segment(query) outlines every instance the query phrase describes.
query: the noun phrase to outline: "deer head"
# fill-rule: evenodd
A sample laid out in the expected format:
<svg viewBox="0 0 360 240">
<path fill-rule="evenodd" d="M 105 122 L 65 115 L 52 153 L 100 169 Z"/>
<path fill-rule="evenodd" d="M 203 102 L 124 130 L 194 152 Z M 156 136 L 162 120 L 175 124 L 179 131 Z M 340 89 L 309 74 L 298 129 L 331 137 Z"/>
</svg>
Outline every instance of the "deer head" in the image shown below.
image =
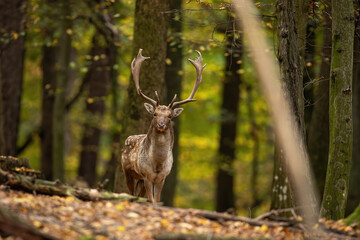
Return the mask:
<svg viewBox="0 0 360 240">
<path fill-rule="evenodd" d="M 168 106 L 164 105 L 160 105 L 160 99 L 156 90 L 155 92 L 156 100 L 153 99 L 145 95 L 141 90 L 139 84 L 139 76 L 142 63 L 147 59 L 151 58 L 142 56 L 142 49 L 139 50 L 137 57 L 133 59 L 131 65 L 131 69 L 136 88 L 139 95 L 147 101 L 151 103 L 143 103 L 147 111 L 154 116 L 152 124 L 153 123 L 155 127 L 158 132 L 162 132 L 166 130 L 169 126 L 172 118 L 179 116 L 183 110 L 183 108 L 176 108 L 174 107 L 190 102 L 197 100 L 193 98 L 202 80 L 202 72 L 206 65 L 202 65 L 203 60 L 200 52 L 196 50 L 199 56 L 196 60 L 187 59 L 192 63 L 196 70 L 197 75 L 195 83 L 192 91 L 190 95 L 187 99 L 180 101 L 176 101 L 177 95 L 175 94 L 171 102 Z"/>
</svg>

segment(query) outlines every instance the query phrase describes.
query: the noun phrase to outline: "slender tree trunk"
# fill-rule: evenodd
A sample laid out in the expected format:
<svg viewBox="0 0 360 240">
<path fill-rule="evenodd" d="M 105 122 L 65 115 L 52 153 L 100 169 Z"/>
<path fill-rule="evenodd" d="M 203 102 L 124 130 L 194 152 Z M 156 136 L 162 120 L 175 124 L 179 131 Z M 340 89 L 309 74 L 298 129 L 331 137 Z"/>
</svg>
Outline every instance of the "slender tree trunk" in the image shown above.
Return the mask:
<svg viewBox="0 0 360 240">
<path fill-rule="evenodd" d="M 277 0 L 278 32 L 278 58 L 280 65 L 280 73 L 283 85 L 284 93 L 291 101 L 291 106 L 296 122 L 296 126 L 292 126 L 297 129 L 303 138 L 305 132 L 303 119 L 304 115 L 303 104 L 302 71 L 298 46 L 297 41 L 295 18 L 295 0 Z M 275 156 L 272 191 L 271 205 L 271 209 L 288 208 L 294 206 L 295 202 L 294 196 L 292 194 L 294 190 L 291 183 L 293 181 L 289 178 L 287 161 L 282 150 L 277 143 L 275 149 Z M 303 145 L 301 149 L 305 149 Z"/>
<path fill-rule="evenodd" d="M 170 103 L 176 93 L 179 97 L 181 94 L 181 86 L 182 76 L 181 72 L 183 67 L 182 65 L 183 57 L 181 43 L 182 21 L 181 14 L 177 13 L 172 13 L 171 17 L 170 26 L 171 35 L 173 38 L 172 42 L 167 42 L 167 58 L 171 60 L 171 64 L 166 66 L 165 74 L 166 96 L 166 103 Z M 173 165 L 172 169 L 170 173 L 166 179 L 162 193 L 162 200 L 166 206 L 173 206 L 177 181 L 178 158 L 179 152 L 179 125 L 180 121 L 179 118 L 174 118 L 174 135 L 173 158 Z M 181 0 L 170 0 L 170 9 L 181 9 Z M 179 14 L 179 19 L 177 20 L 174 19 L 177 14 Z"/>
<path fill-rule="evenodd" d="M 359 25 L 355 31 L 356 35 L 354 37 L 354 51 L 353 86 L 353 104 L 352 108 L 353 114 L 353 143 L 352 162 L 350 178 L 349 192 L 347 204 L 346 215 L 352 213 L 359 204 L 360 194 L 360 189 L 358 185 L 360 181 L 360 118 L 360 41 L 359 36 L 360 32 Z"/>
<path fill-rule="evenodd" d="M 89 87 L 87 100 L 86 101 L 86 112 L 87 120 L 84 125 L 84 130 L 82 140 L 82 148 L 80 156 L 80 163 L 78 171 L 78 175 L 84 179 L 92 188 L 95 184 L 96 178 L 96 170 L 100 139 L 101 135 L 101 125 L 105 109 L 105 104 L 104 99 L 107 94 L 110 82 L 109 59 L 107 55 L 108 52 L 106 48 L 101 46 L 103 39 L 99 32 L 95 32 L 93 39 L 93 44 L 91 56 L 93 61 L 90 67 L 88 76 L 89 78 L 88 87 Z"/>
<path fill-rule="evenodd" d="M 233 22 L 233 18 L 229 17 L 230 26 L 228 30 L 226 44 L 226 53 L 225 78 L 223 82 L 221 114 L 220 139 L 217 162 L 218 166 L 216 182 L 217 186 L 216 193 L 216 211 L 222 212 L 235 207 L 234 186 L 234 176 L 233 163 L 235 159 L 235 151 L 237 127 L 239 99 L 240 92 L 239 87 L 241 80 L 238 71 L 240 68 L 238 61 L 241 60 L 242 40 L 234 38 L 236 29 Z"/>
<path fill-rule="evenodd" d="M 163 87 L 165 82 L 164 78 L 165 74 L 166 44 L 167 31 L 168 27 L 168 17 L 164 12 L 169 11 L 169 0 L 165 0 L 161 1 L 157 0 L 137 0 L 135 10 L 134 40 L 133 43 L 133 56 L 135 56 L 140 48 L 144 49 L 143 55 L 152 57 L 147 62 L 143 64 L 140 75 L 140 85 L 143 92 L 148 96 L 153 96 L 156 89 L 162 97 L 163 95 Z M 123 128 L 120 138 L 124 141 L 127 136 L 136 134 L 145 133 L 150 125 L 151 118 L 143 107 L 144 100 L 138 95 L 133 81 L 131 79 L 128 90 L 128 98 L 126 102 L 124 111 Z M 125 183 L 123 173 L 121 167 L 120 159 L 118 159 L 115 181 L 114 191 L 118 192 L 122 191 L 126 191 Z M 125 144 L 121 141 L 121 145 Z"/>
<path fill-rule="evenodd" d="M 247 104 L 249 119 L 251 125 L 250 130 L 250 135 L 254 143 L 252 153 L 253 151 L 253 157 L 251 165 L 251 177 L 250 182 L 251 198 L 252 202 L 251 204 L 251 208 L 255 208 L 261 204 L 261 200 L 259 197 L 258 191 L 259 187 L 258 183 L 259 175 L 259 161 L 260 147 L 261 145 L 259 137 L 259 126 L 256 122 L 255 112 L 254 111 L 253 88 L 251 84 L 247 83 L 246 89 L 247 93 Z"/>
<path fill-rule="evenodd" d="M 323 199 L 321 209 L 321 215 L 328 219 L 339 219 L 344 217 L 348 192 L 352 153 L 353 126 L 352 125 L 352 91 L 353 57 L 354 29 L 354 14 L 353 1 L 349 0 L 332 0 L 332 56 L 330 78 L 330 98 L 329 109 L 330 129 L 329 158 Z"/>
<path fill-rule="evenodd" d="M 25 3 L 27 1 L 19 0 L 2 0 L 0 4 L 0 76 L 0 155 L 16 155 L 16 148 L 18 133 L 20 113 L 20 105 L 22 88 L 23 76 L 24 48 L 24 39 L 23 35 L 24 31 Z"/>
<path fill-rule="evenodd" d="M 118 103 L 119 95 L 119 87 L 117 81 L 117 75 L 118 73 L 114 65 L 117 64 L 117 57 L 118 49 L 114 43 L 110 43 L 108 48 L 109 52 L 108 55 L 110 63 L 111 70 L 110 74 L 111 90 L 110 88 L 112 99 L 112 107 L 111 111 L 113 120 L 116 125 L 113 133 L 112 134 L 112 152 L 111 157 L 108 163 L 107 162 L 107 167 L 104 174 L 101 179 L 101 182 L 109 181 L 105 186 L 105 189 L 109 190 L 109 191 L 114 189 L 114 185 L 116 168 L 114 167 L 117 163 L 121 156 L 120 151 L 120 134 L 119 125 L 121 125 L 120 119 L 118 115 L 119 109 Z M 118 41 L 116 38 L 112 41 Z"/>
<path fill-rule="evenodd" d="M 56 86 L 56 71 L 55 67 L 56 63 L 57 49 L 53 46 L 43 46 L 43 56 L 42 65 L 43 73 L 42 96 L 42 115 L 40 135 L 41 137 L 41 171 L 44 175 L 45 179 L 49 180 L 53 179 L 53 133 L 52 133 L 54 97 Z"/>
<path fill-rule="evenodd" d="M 315 73 L 314 72 L 314 65 L 315 47 L 316 43 L 315 42 L 315 34 L 314 29 L 315 29 L 312 25 L 308 24 L 306 30 L 307 35 L 306 42 L 306 48 L 304 61 L 305 65 L 303 67 L 303 79 L 304 111 L 304 119 L 305 129 L 308 130 L 309 128 L 314 107 L 314 86 L 313 82 Z M 308 132 L 306 131 L 306 137 Z"/>
<path fill-rule="evenodd" d="M 71 39 L 68 33 L 71 28 L 72 23 L 71 22 L 70 13 L 71 9 L 69 0 L 64 0 L 58 3 L 61 13 L 61 19 L 59 31 L 60 31 L 59 45 L 58 49 L 59 51 L 58 55 L 57 72 L 55 96 L 54 102 L 53 119 L 53 123 L 52 127 L 53 133 L 53 170 L 54 178 L 59 180 L 64 181 L 64 170 L 65 160 L 64 141 L 66 107 L 66 91 L 67 83 L 69 75 L 69 64 L 71 48 Z"/>
<path fill-rule="evenodd" d="M 322 198 L 325 183 L 329 146 L 329 84 L 330 74 L 331 52 L 331 25 L 332 21 L 328 15 L 326 15 L 324 30 L 322 54 L 322 62 L 320 68 L 320 73 L 317 84 L 317 89 L 315 94 L 314 107 L 308 133 L 307 143 L 310 160 L 314 174 L 320 198 Z"/>
</svg>

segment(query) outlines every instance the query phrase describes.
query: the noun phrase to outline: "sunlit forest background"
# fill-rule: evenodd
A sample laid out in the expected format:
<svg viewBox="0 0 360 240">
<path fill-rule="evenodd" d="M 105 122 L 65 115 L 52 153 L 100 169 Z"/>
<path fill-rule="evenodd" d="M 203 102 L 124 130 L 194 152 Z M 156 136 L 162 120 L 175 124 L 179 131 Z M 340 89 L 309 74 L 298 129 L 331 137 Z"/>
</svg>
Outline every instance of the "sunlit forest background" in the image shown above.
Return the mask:
<svg viewBox="0 0 360 240">
<path fill-rule="evenodd" d="M 228 18 L 226 11 L 215 11 L 196 2 L 183 2 L 183 8 L 177 13 L 182 15 L 183 32 L 176 34 L 176 39 L 181 37 L 184 69 L 179 73 L 183 78 L 183 99 L 191 91 L 194 75 L 193 67 L 187 62 L 187 58 L 193 58 L 195 49 L 201 51 L 207 67 L 203 74 L 203 81 L 196 95 L 198 101 L 192 104 L 188 104 L 180 118 L 180 129 L 178 134 L 180 138 L 178 186 L 176 190 L 175 205 L 179 207 L 188 207 L 214 209 L 216 161 L 218 146 L 221 110 L 221 88 L 224 77 L 225 59 L 226 31 Z M 273 136 L 268 112 L 252 68 L 247 59 L 242 60 L 239 72 L 242 76 L 236 146 L 235 182 L 236 204 L 239 210 L 246 214 L 252 211 L 254 191 L 259 199 L 260 212 L 269 208 L 273 158 Z M 52 37 L 42 38 L 43 27 L 50 24 L 56 24 L 56 20 L 46 16 L 47 11 L 57 11 L 45 5 L 42 1 L 30 1 L 28 12 L 24 77 L 19 138 L 18 144 L 22 145 L 31 135 L 32 141 L 18 156 L 29 158 L 33 167 L 40 170 L 40 138 L 37 134 L 41 121 L 42 77 L 41 63 L 42 59 L 42 46 L 56 44 L 57 39 Z M 114 130 L 122 127 L 113 120 L 112 105 L 115 97 L 119 106 L 115 114 L 121 118 L 122 114 L 122 106 L 126 97 L 126 90 L 130 80 L 130 63 L 132 59 L 132 40 L 135 6 L 135 1 L 104 1 L 114 12 L 114 25 L 121 34 L 117 44 L 119 48 L 118 63 L 114 67 L 119 71 L 116 84 L 104 98 L 106 109 L 101 125 L 101 139 L 98 151 L 98 165 L 97 172 L 99 179 L 104 174 L 114 146 L 111 137 Z M 73 26 L 67 33 L 72 36 L 71 76 L 67 89 L 67 98 L 71 99 L 78 92 L 91 58 L 89 51 L 95 27 L 85 19 L 100 9 L 89 9 L 85 2 L 76 2 L 72 12 Z M 85 90 L 67 112 L 66 121 L 65 148 L 66 156 L 65 173 L 67 182 L 75 181 L 79 164 L 79 157 L 81 149 L 81 140 L 85 122 L 93 121 L 84 111 L 86 102 L 98 100 L 88 98 Z M 264 12 L 269 15 L 274 15 L 274 2 L 260 5 Z M 274 18 L 264 18 L 270 37 L 274 34 L 273 30 Z M 257 177 L 257 186 L 250 184 L 252 177 Z M 257 141 L 252 137 L 256 133 Z M 173 37 L 169 36 L 170 45 Z M 253 163 L 255 156 L 257 162 Z"/>
<path fill-rule="evenodd" d="M 197 101 L 184 106 L 184 111 L 176 123 L 179 127 L 175 133 L 179 138 L 177 178 L 174 202 L 175 207 L 210 209 L 214 211 L 216 204 L 216 175 L 219 165 L 220 130 L 222 121 L 234 117 L 222 108 L 223 97 L 233 98 L 233 96 L 223 96 L 223 88 L 225 81 L 226 58 L 230 55 L 237 59 L 231 63 L 240 67 L 236 72 L 239 76 L 239 95 L 236 122 L 235 158 L 232 168 L 227 170 L 234 178 L 235 207 L 239 214 L 253 217 L 270 209 L 272 189 L 274 158 L 274 136 L 272 124 L 267 105 L 257 79 L 256 73 L 250 61 L 251 55 L 245 47 L 248 39 L 242 39 L 241 31 L 232 31 L 230 26 L 235 25 L 234 14 L 229 11 L 229 3 L 224 1 L 198 1 L 185 0 L 177 7 L 161 13 L 167 16 L 170 23 L 181 23 L 181 31 L 172 31 L 169 27 L 167 39 L 168 49 L 177 48 L 182 50 L 182 67 L 176 74 L 182 78 L 180 99 L 185 99 L 191 91 L 195 77 L 195 70 L 187 60 L 196 58 L 195 49 L 200 51 L 207 66 L 203 73 L 203 80 L 195 96 Z M 125 138 L 114 141 L 116 134 L 127 127 L 120 121 L 124 118 L 128 88 L 131 78 L 130 64 L 137 51 L 133 49 L 135 10 L 135 1 L 117 0 L 89 1 L 71 1 L 71 25 L 65 32 L 71 39 L 70 60 L 68 64 L 70 71 L 65 93 L 68 104 L 65 113 L 65 182 L 75 184 L 85 181 L 78 178 L 78 169 L 80 165 L 80 156 L 83 149 L 82 141 L 86 126 L 97 126 L 100 130 L 100 142 L 93 151 L 97 153 L 96 172 L 96 183 L 103 181 L 109 169 L 116 169 L 112 156 L 118 154 Z M 29 0 L 26 5 L 25 32 L 11 33 L 14 39 L 25 36 L 25 52 L 17 156 L 30 159 L 31 167 L 41 170 L 41 134 L 43 90 L 52 87 L 43 83 L 43 48 L 61 45 L 60 33 L 57 29 L 59 22 L 59 9 L 52 7 L 52 0 Z M 314 1 L 307 11 L 306 24 L 307 43 L 303 61 L 304 71 L 305 122 L 308 130 L 310 125 L 313 108 L 316 103 L 314 97 L 319 83 L 325 79 L 320 75 L 322 61 L 329 62 L 329 57 L 323 55 L 325 27 L 329 11 L 326 1 Z M 92 63 L 106 59 L 105 53 L 93 54 L 92 49 L 95 41 L 100 46 L 106 45 L 106 38 L 95 39 L 103 27 L 103 23 L 96 20 L 100 16 L 106 16 L 105 24 L 111 22 L 112 32 L 118 34 L 113 38 L 115 63 L 110 70 L 116 72 L 115 81 L 108 82 L 103 95 L 99 97 L 92 97 L 85 82 Z M 262 51 L 277 53 L 277 22 L 275 1 L 265 0 L 255 3 L 272 48 Z M 93 115 L 87 110 L 88 106 L 98 102 L 104 102 L 103 115 Z M 164 63 L 168 69 L 172 67 L 173 60 L 168 56 Z M 234 35 L 239 41 L 229 42 L 229 35 Z M 148 56 L 148 49 L 144 49 L 144 56 Z M 109 188 L 113 188 L 113 178 L 109 184 Z M 146 79 L 141 79 L 141 84 L 146 84 Z M 56 29 L 49 34 L 48 29 Z M 159 90 L 165 86 L 157 86 Z"/>
</svg>

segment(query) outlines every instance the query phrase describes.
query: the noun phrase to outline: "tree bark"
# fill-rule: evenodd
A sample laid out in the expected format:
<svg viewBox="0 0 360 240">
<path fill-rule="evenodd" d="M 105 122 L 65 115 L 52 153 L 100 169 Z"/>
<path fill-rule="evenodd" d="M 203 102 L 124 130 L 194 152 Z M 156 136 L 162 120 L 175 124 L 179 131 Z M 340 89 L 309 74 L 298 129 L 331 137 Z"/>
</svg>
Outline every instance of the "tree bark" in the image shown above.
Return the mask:
<svg viewBox="0 0 360 240">
<path fill-rule="evenodd" d="M 322 198 L 325 183 L 329 146 L 329 84 L 330 74 L 331 52 L 331 27 L 332 21 L 329 15 L 323 14 L 326 16 L 325 19 L 322 53 L 322 60 L 320 68 L 320 76 L 316 87 L 317 89 L 315 93 L 314 107 L 308 133 L 307 143 L 310 160 L 316 181 L 317 190 L 318 190 L 320 198 Z M 328 1 L 329 11 L 331 11 L 331 5 Z"/>
<path fill-rule="evenodd" d="M 56 71 L 55 67 L 56 63 L 57 49 L 53 46 L 43 46 L 43 54 L 42 67 L 43 73 L 42 96 L 42 109 L 41 128 L 40 132 L 41 140 L 41 170 L 44 175 L 45 179 L 49 180 L 53 179 L 53 134 L 52 130 L 53 120 L 53 111 L 55 95 L 56 83 Z"/>
<path fill-rule="evenodd" d="M 236 28 L 233 26 L 234 22 L 232 17 L 229 17 L 229 26 L 226 43 L 226 53 L 225 77 L 222 84 L 222 93 L 221 120 L 219 146 L 217 161 L 218 169 L 217 168 L 216 189 L 216 211 L 222 212 L 235 207 L 234 184 L 234 176 L 233 163 L 236 157 L 235 153 L 237 130 L 238 110 L 240 93 L 239 88 L 241 81 L 238 71 L 240 68 L 239 62 L 242 58 L 241 53 L 242 39 L 235 39 L 235 34 Z"/>
<path fill-rule="evenodd" d="M 15 156 L 16 151 L 20 114 L 20 105 L 23 79 L 24 45 L 24 31 L 25 5 L 26 1 L 20 0 L 4 0 L 0 2 L 0 39 L 1 37 L 0 46 L 0 119 L 0 155 L 8 155 Z"/>
<path fill-rule="evenodd" d="M 353 115 L 353 139 L 352 162 L 349 187 L 349 193 L 347 203 L 346 215 L 354 211 L 357 206 L 358 206 L 360 197 L 360 189 L 358 185 L 360 181 L 360 126 L 360 41 L 359 36 L 360 32 L 359 25 L 355 31 L 354 42 L 354 54 L 353 77 L 353 103 L 352 107 Z"/>
<path fill-rule="evenodd" d="M 92 188 L 95 184 L 96 180 L 96 170 L 99 147 L 100 147 L 101 126 L 105 109 L 105 98 L 108 92 L 110 80 L 110 60 L 108 55 L 109 51 L 106 47 L 102 47 L 104 40 L 100 33 L 96 31 L 93 38 L 93 46 L 91 51 L 92 63 L 86 76 L 88 77 L 88 96 L 86 102 L 86 112 L 87 120 L 84 124 L 84 130 L 81 143 L 82 145 L 82 149 L 80 155 L 80 163 L 78 171 L 78 176 L 82 177 Z"/>
<path fill-rule="evenodd" d="M 182 32 L 182 15 L 178 13 L 172 13 L 170 17 L 171 18 L 170 25 L 171 36 L 174 37 L 172 41 L 167 43 L 167 58 L 171 60 L 171 64 L 166 65 L 165 74 L 166 98 L 166 103 L 170 103 L 175 94 L 181 96 L 182 87 L 181 89 L 182 76 L 181 72 L 183 68 L 182 64 L 183 60 L 182 48 L 181 44 L 182 44 L 181 36 Z M 165 206 L 173 206 L 174 202 L 175 192 L 177 184 L 177 179 L 179 148 L 179 139 L 180 119 L 175 117 L 174 122 L 174 135 L 173 158 L 173 164 L 172 169 L 170 173 L 166 179 L 162 193 L 162 200 Z M 181 0 L 170 0 L 170 9 L 181 9 Z M 174 19 L 177 14 L 180 19 L 176 20 Z"/>
<path fill-rule="evenodd" d="M 164 96 L 163 94 L 165 70 L 166 48 L 166 41 L 168 25 L 168 17 L 164 12 L 169 11 L 169 0 L 160 1 L 158 0 L 137 0 L 135 10 L 134 40 L 133 43 L 133 56 L 135 56 L 140 48 L 144 49 L 143 55 L 152 57 L 142 65 L 140 76 L 140 86 L 145 95 L 152 97 L 154 96 L 154 91 L 157 90 L 160 96 Z M 146 111 L 143 106 L 144 101 L 137 93 L 134 82 L 130 80 L 128 90 L 128 98 L 125 105 L 124 112 L 123 126 L 120 140 L 121 139 L 124 141 L 130 135 L 146 133 L 150 123 L 151 117 Z M 125 183 L 120 161 L 118 158 L 115 180 L 114 192 L 126 191 Z M 123 146 L 123 141 L 119 144 Z"/>
<path fill-rule="evenodd" d="M 296 126 L 292 126 L 299 131 L 301 137 L 304 138 L 305 128 L 304 130 L 303 88 L 302 71 L 298 46 L 297 41 L 295 18 L 295 0 L 278 0 L 276 6 L 277 6 L 278 28 L 278 58 L 280 66 L 280 74 L 283 86 L 284 94 L 287 95 L 291 102 L 291 109 L 296 121 Z M 282 150 L 278 142 L 275 147 L 275 155 L 271 204 L 271 209 L 288 208 L 292 207 L 295 205 L 293 193 L 292 179 L 289 177 L 287 161 Z M 300 147 L 304 150 L 304 145 Z"/>
<path fill-rule="evenodd" d="M 353 57 L 354 31 L 354 16 L 353 1 L 349 0 L 334 0 L 332 3 L 332 54 L 330 78 L 330 98 L 329 109 L 330 129 L 329 158 L 324 193 L 321 209 L 321 215 L 328 219 L 339 219 L 344 217 L 349 184 L 350 170 L 351 166 L 353 130 L 352 121 L 352 91 Z"/>
</svg>

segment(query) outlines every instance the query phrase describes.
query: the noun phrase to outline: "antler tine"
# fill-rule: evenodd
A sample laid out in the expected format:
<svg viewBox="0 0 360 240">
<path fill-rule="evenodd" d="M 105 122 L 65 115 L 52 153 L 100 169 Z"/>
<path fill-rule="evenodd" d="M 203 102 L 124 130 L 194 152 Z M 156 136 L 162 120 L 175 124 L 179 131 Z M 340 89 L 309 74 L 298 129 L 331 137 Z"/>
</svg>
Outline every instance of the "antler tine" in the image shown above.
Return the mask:
<svg viewBox="0 0 360 240">
<path fill-rule="evenodd" d="M 139 76 L 142 63 L 147 59 L 151 58 L 142 56 L 142 49 L 139 49 L 139 51 L 137 57 L 133 59 L 132 63 L 131 64 L 131 69 L 133 77 L 137 91 L 138 94 L 146 100 L 153 104 L 155 106 L 159 105 L 158 104 L 158 102 L 145 95 L 141 90 L 139 84 Z"/>
<path fill-rule="evenodd" d="M 202 61 L 203 61 L 201 53 L 197 50 L 195 50 L 198 54 L 199 56 L 196 60 L 188 59 L 193 65 L 195 67 L 197 75 L 195 83 L 192 91 L 190 95 L 187 99 L 181 101 L 175 102 L 174 101 L 176 97 L 176 94 L 169 106 L 170 108 L 183 104 L 194 101 L 196 101 L 196 99 L 193 99 L 194 96 L 202 80 L 202 72 L 203 70 L 206 66 L 206 64 L 202 65 Z"/>
</svg>

